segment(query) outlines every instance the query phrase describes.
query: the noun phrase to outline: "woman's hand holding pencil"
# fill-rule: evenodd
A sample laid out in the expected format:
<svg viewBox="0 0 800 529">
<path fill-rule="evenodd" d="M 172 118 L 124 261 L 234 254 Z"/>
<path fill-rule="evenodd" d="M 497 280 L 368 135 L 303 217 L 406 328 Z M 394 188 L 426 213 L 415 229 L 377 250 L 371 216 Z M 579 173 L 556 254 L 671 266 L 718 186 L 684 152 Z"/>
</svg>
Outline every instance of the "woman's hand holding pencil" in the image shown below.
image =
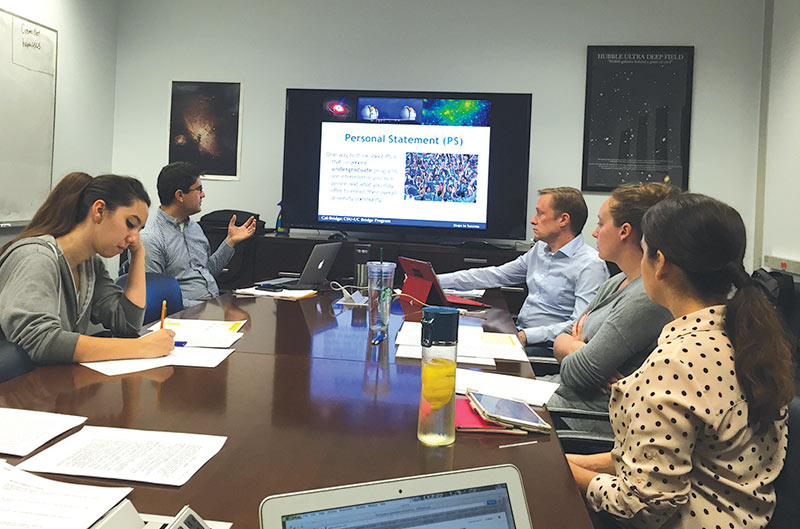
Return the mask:
<svg viewBox="0 0 800 529">
<path fill-rule="evenodd" d="M 175 332 L 170 329 L 160 329 L 146 335 L 137 338 L 139 349 L 141 353 L 141 358 L 155 358 L 168 355 L 175 348 L 174 340 Z"/>
</svg>

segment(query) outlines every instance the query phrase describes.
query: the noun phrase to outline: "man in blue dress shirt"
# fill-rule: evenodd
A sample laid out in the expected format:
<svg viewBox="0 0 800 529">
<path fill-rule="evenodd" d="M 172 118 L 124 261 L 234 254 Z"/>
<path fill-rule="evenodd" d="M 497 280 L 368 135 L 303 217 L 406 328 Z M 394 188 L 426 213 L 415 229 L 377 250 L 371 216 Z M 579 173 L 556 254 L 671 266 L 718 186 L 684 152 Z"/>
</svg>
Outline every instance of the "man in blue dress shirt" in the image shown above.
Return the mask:
<svg viewBox="0 0 800 529">
<path fill-rule="evenodd" d="M 588 209 L 580 190 L 568 187 L 540 189 L 535 216 L 531 219 L 535 243 L 527 253 L 512 261 L 499 266 L 471 269 L 438 275 L 442 288 L 466 289 L 499 287 L 527 283 L 528 295 L 518 315 L 518 335 L 522 344 L 532 346 L 552 343 L 556 336 L 582 313 L 594 297 L 598 288 L 610 276 L 605 263 L 599 258 L 597 250 L 585 244 L 580 233 L 588 217 Z"/>
<path fill-rule="evenodd" d="M 236 226 L 236 215 L 231 217 L 226 238 L 212 255 L 208 241 L 200 225 L 189 219 L 190 215 L 200 212 L 202 200 L 205 196 L 200 179 L 201 173 L 197 167 L 185 162 L 175 162 L 164 167 L 158 176 L 157 187 L 161 205 L 154 216 L 141 233 L 141 239 L 146 251 L 146 271 L 168 274 L 176 277 L 180 285 L 184 307 L 188 307 L 220 295 L 215 278 L 234 255 L 234 245 L 252 236 L 255 231 L 255 220 L 252 216 L 240 226 Z"/>
</svg>

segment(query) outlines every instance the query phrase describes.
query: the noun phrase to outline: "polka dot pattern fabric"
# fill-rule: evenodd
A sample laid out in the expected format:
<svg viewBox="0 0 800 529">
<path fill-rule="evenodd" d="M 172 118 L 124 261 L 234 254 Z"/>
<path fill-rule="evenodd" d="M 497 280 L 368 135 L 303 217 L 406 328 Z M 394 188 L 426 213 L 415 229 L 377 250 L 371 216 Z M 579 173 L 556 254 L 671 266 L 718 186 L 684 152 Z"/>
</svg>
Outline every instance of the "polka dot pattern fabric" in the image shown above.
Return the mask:
<svg viewBox="0 0 800 529">
<path fill-rule="evenodd" d="M 733 350 L 724 328 L 724 305 L 707 308 L 675 320 L 664 327 L 655 349 L 639 369 L 613 386 L 609 407 L 610 417 L 616 440 L 612 455 L 617 475 L 600 474 L 591 482 L 586 495 L 587 501 L 597 511 L 605 510 L 633 527 L 710 529 L 759 528 L 766 526 L 775 504 L 773 483 L 782 469 L 786 451 L 788 430 L 785 419 L 775 422 L 764 435 L 756 434 L 754 425 L 749 425 L 747 402 L 735 376 Z"/>
</svg>

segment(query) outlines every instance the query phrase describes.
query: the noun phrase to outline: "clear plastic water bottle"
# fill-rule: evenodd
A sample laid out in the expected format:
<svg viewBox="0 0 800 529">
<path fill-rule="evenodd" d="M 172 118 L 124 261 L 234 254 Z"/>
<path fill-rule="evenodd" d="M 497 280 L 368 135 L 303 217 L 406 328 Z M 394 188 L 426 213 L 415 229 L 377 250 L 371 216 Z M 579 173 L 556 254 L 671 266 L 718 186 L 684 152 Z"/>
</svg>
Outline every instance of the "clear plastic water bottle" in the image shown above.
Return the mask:
<svg viewBox="0 0 800 529">
<path fill-rule="evenodd" d="M 445 307 L 423 307 L 421 344 L 422 348 L 421 389 L 417 437 L 424 444 L 432 446 L 442 446 L 452 444 L 455 440 L 455 379 L 459 314 L 457 309 Z"/>
</svg>

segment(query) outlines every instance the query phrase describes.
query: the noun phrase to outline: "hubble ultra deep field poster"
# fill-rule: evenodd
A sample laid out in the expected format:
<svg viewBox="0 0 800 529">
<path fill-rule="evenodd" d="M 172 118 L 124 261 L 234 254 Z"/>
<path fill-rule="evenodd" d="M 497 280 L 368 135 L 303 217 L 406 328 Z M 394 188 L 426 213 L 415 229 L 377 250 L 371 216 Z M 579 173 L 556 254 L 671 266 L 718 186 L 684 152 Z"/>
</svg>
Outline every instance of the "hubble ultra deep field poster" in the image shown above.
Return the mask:
<svg viewBox="0 0 800 529">
<path fill-rule="evenodd" d="M 169 162 L 183 161 L 195 164 L 205 173 L 204 178 L 213 178 L 229 180 L 238 179 L 239 142 L 240 126 L 240 83 L 212 82 L 180 82 L 176 81 L 172 83 L 170 125 Z"/>
<path fill-rule="evenodd" d="M 582 191 L 610 191 L 623 184 L 634 182 L 664 182 L 686 189 L 688 185 L 689 145 L 692 89 L 693 47 L 657 46 L 588 46 L 585 113 Z"/>
</svg>

